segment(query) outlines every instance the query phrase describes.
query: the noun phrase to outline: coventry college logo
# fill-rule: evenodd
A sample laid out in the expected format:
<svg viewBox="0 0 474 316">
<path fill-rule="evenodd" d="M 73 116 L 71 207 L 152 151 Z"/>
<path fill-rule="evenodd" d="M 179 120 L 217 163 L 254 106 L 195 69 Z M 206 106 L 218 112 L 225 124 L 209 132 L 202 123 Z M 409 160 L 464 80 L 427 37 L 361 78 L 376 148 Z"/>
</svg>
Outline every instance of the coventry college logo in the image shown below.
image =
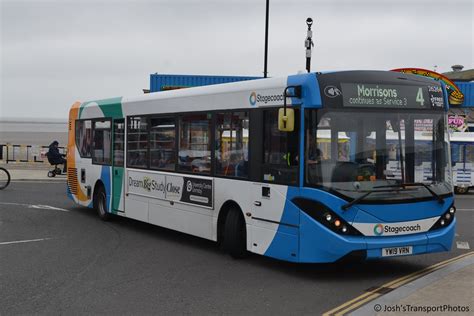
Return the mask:
<svg viewBox="0 0 474 316">
<path fill-rule="evenodd" d="M 191 180 L 188 180 L 187 183 L 187 192 L 191 192 L 193 188 L 193 186 Z"/>
<path fill-rule="evenodd" d="M 252 106 L 255 106 L 257 99 L 256 92 L 252 92 L 249 98 L 249 101 Z"/>
<path fill-rule="evenodd" d="M 382 235 L 384 231 L 383 226 L 382 224 L 378 224 L 374 226 L 374 230 L 373 230 L 375 235 L 378 236 Z"/>
</svg>

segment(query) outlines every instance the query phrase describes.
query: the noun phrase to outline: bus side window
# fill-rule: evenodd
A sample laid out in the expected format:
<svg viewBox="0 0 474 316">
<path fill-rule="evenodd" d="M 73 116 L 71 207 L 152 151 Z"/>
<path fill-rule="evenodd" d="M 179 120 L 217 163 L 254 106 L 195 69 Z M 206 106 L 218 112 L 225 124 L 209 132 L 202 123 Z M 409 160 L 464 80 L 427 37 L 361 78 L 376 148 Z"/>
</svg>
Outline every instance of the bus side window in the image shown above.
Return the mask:
<svg viewBox="0 0 474 316">
<path fill-rule="evenodd" d="M 215 166 L 216 174 L 221 176 L 247 178 L 248 176 L 248 138 L 249 116 L 248 112 L 229 112 L 225 113 L 218 113 L 216 116 L 215 147 Z"/>
<path fill-rule="evenodd" d="M 101 120 L 99 121 L 94 121 L 93 128 L 93 149 L 92 162 L 98 164 L 102 164 L 111 165 L 111 120 Z"/>
<path fill-rule="evenodd" d="M 123 167 L 124 163 L 124 141 L 125 137 L 124 136 L 125 124 L 123 119 L 116 119 L 118 120 L 114 120 L 113 129 L 113 165 L 116 167 Z"/>
<path fill-rule="evenodd" d="M 179 122 L 179 135 L 178 164 L 178 170 L 181 171 L 197 173 L 210 174 L 211 164 L 211 116 L 210 112 L 205 114 L 190 114 L 180 117 Z"/>
<path fill-rule="evenodd" d="M 150 120 L 150 168 L 153 169 L 173 171 L 175 170 L 176 157 L 175 154 L 176 126 L 174 117 L 152 117 Z"/>
<path fill-rule="evenodd" d="M 264 147 L 262 173 L 263 181 L 268 182 L 272 182 L 282 184 L 297 185 L 298 181 L 299 141 L 299 111 L 295 108 L 295 129 L 291 132 L 282 132 L 278 130 L 278 109 L 270 109 L 264 111 L 263 142 Z"/>
<path fill-rule="evenodd" d="M 91 154 L 92 132 L 92 125 L 91 120 L 76 120 L 76 146 L 81 157 L 84 158 L 91 158 Z"/>
<path fill-rule="evenodd" d="M 148 122 L 147 117 L 142 117 L 138 116 L 136 117 L 131 117 L 128 119 L 127 140 L 127 166 L 131 167 L 142 168 L 148 168 Z"/>
</svg>

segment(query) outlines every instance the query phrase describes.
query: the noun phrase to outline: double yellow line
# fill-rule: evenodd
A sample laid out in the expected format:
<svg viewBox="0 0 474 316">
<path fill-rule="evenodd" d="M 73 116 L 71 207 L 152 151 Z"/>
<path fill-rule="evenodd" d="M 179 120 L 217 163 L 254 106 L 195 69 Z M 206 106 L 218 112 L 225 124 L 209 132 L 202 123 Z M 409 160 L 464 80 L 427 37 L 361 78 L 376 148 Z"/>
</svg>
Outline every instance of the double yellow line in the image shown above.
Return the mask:
<svg viewBox="0 0 474 316">
<path fill-rule="evenodd" d="M 443 261 L 418 271 L 396 279 L 369 291 L 337 307 L 324 313 L 324 316 L 334 315 L 335 316 L 344 315 L 377 298 L 384 294 L 412 281 L 442 268 L 452 263 L 469 256 L 474 255 L 474 251 L 471 251 L 462 255 Z"/>
</svg>

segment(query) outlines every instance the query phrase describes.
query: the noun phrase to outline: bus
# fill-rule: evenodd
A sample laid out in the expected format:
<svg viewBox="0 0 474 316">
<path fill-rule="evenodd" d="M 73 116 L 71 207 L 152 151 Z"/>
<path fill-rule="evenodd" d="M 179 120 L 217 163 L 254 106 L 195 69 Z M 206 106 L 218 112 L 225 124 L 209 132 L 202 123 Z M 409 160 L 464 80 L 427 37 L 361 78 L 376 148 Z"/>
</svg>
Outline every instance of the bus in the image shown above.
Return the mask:
<svg viewBox="0 0 474 316">
<path fill-rule="evenodd" d="M 459 194 L 466 194 L 474 185 L 474 132 L 453 132 L 450 136 L 451 151 L 453 176 L 455 192 Z"/>
<path fill-rule="evenodd" d="M 167 91 L 143 95 L 75 103 L 69 111 L 69 124 L 67 194 L 77 204 L 96 209 L 100 218 L 107 221 L 112 216 L 122 216 L 214 241 L 235 259 L 253 253 L 292 262 L 310 263 L 333 262 L 351 257 L 369 259 L 449 251 L 452 245 L 456 223 L 446 114 L 448 107 L 445 89 L 441 82 L 413 75 L 387 71 L 342 71 L 325 73 L 311 73 Z M 429 174 L 426 178 L 415 176 L 420 161 Z"/>
</svg>

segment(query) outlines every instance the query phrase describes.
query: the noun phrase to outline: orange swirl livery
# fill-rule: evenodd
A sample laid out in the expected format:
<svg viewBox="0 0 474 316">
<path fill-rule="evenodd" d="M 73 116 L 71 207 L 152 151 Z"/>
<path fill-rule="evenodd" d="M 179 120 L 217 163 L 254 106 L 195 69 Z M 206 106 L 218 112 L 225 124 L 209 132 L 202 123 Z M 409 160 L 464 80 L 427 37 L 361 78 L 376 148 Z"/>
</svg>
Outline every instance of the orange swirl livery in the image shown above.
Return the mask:
<svg viewBox="0 0 474 316">
<path fill-rule="evenodd" d="M 81 102 L 75 102 L 72 106 L 69 113 L 69 125 L 68 138 L 67 159 L 67 163 L 68 169 L 73 170 L 76 168 L 76 145 L 75 124 L 77 117 L 78 119 Z M 82 190 L 78 182 L 76 173 L 68 172 L 67 175 L 67 180 L 69 191 L 73 191 L 77 192 L 74 196 L 78 201 L 85 202 L 88 200 L 87 196 Z M 71 188 L 75 188 L 77 190 L 71 190 Z"/>
<path fill-rule="evenodd" d="M 448 99 L 450 105 L 461 105 L 464 100 L 464 95 L 456 85 L 456 84 L 449 79 L 443 75 L 430 70 L 419 68 L 400 68 L 394 69 L 392 71 L 418 75 L 426 77 L 434 78 L 432 79 L 443 81 L 446 85 L 449 95 Z"/>
</svg>

